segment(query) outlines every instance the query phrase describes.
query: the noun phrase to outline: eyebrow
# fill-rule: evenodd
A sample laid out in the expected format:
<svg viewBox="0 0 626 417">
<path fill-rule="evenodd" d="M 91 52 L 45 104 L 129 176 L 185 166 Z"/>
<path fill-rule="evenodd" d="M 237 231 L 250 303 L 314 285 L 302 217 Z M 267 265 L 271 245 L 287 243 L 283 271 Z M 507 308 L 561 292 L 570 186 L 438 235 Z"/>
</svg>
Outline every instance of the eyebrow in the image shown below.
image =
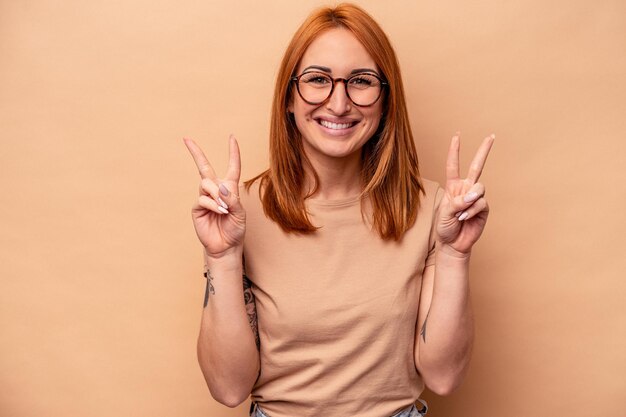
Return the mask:
<svg viewBox="0 0 626 417">
<path fill-rule="evenodd" d="M 303 73 L 310 69 L 315 69 L 323 71 L 328 73 L 332 73 L 332 70 L 328 67 L 321 66 L 317 65 L 312 65 L 307 67 L 301 72 Z M 375 74 L 378 75 L 378 72 L 372 69 L 368 68 L 359 68 L 351 71 L 349 75 L 353 75 L 359 73 L 370 72 Z"/>
<path fill-rule="evenodd" d="M 371 72 L 377 75 L 378 75 L 378 72 L 372 69 L 366 68 L 358 68 L 360 69 L 355 69 L 351 71 L 350 75 L 356 74 L 358 73 Z"/>
<path fill-rule="evenodd" d="M 311 69 L 317 69 L 326 72 L 331 73 L 332 71 L 330 68 L 316 65 L 312 65 L 307 67 L 303 70 L 302 71 L 303 73 L 308 70 Z"/>
</svg>

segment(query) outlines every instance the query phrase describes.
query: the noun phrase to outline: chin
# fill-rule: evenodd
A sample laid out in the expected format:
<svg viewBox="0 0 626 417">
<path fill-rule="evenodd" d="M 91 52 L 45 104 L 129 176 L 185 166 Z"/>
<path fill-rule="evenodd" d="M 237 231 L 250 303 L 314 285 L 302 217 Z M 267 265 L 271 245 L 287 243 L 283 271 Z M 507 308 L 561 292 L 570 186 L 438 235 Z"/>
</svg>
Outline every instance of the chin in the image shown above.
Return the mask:
<svg viewBox="0 0 626 417">
<path fill-rule="evenodd" d="M 360 153 L 360 148 L 354 149 L 356 148 L 344 146 L 346 144 L 337 144 L 340 146 L 324 146 L 316 147 L 315 152 L 330 158 L 337 158 L 339 159 L 348 157 L 356 153 Z"/>
</svg>

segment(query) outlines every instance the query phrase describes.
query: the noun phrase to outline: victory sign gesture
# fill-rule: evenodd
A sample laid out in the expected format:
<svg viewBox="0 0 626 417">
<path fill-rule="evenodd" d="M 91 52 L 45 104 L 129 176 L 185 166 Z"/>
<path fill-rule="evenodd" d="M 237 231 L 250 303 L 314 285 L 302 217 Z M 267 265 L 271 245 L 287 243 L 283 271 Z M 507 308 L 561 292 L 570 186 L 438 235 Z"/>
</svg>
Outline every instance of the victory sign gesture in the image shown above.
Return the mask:
<svg viewBox="0 0 626 417">
<path fill-rule="evenodd" d="M 183 139 L 197 166 L 201 177 L 198 200 L 192 209 L 192 217 L 196 234 L 203 245 L 209 257 L 218 258 L 243 245 L 245 231 L 246 213 L 239 200 L 239 183 L 241 166 L 239 149 L 237 141 L 232 134 L 229 139 L 229 162 L 226 176 L 222 178 L 217 177 L 211 165 L 198 145 L 192 139 Z"/>
<path fill-rule="evenodd" d="M 462 179 L 459 174 L 459 153 L 460 145 L 459 132 L 452 139 L 447 159 L 446 170 L 446 179 L 445 194 L 440 204 L 437 225 L 437 233 L 439 242 L 448 246 L 460 253 L 469 254 L 473 245 L 481 235 L 487 220 L 489 209 L 485 196 L 485 186 L 478 181 L 495 138 L 494 134 L 484 139 L 471 164 L 467 177 Z"/>
</svg>

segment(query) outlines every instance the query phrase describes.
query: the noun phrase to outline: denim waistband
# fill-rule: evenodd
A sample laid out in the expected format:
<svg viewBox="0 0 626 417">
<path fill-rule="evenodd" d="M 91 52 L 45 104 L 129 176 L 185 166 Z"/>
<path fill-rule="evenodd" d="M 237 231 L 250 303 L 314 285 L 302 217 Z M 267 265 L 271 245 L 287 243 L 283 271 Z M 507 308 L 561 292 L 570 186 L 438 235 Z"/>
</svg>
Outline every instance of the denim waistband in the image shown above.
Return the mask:
<svg viewBox="0 0 626 417">
<path fill-rule="evenodd" d="M 422 405 L 418 410 L 416 403 L 390 417 L 421 417 L 426 415 L 428 408 L 426 401 L 420 399 L 416 400 Z M 267 414 L 260 408 L 256 402 L 252 401 L 250 406 L 249 417 L 272 417 Z"/>
</svg>

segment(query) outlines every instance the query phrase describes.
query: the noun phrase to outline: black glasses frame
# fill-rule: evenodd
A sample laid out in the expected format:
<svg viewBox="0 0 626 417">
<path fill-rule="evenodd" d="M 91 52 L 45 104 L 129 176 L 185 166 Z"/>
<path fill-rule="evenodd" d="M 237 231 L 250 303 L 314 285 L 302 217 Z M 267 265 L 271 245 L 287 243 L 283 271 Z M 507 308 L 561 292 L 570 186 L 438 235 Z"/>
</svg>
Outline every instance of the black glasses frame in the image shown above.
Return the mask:
<svg viewBox="0 0 626 417">
<path fill-rule="evenodd" d="M 315 71 L 309 71 L 296 76 L 291 77 L 290 81 L 296 83 L 296 88 L 302 100 L 311 105 L 319 105 L 325 103 L 333 94 L 336 83 L 340 81 L 344 83 L 344 88 L 346 95 L 355 106 L 362 107 L 369 107 L 375 104 L 379 100 L 382 95 L 383 89 L 389 85 L 387 82 L 377 75 L 372 73 L 361 73 L 355 74 L 347 78 L 332 78 L 327 74 L 319 73 L 328 76 L 332 83 L 330 91 L 327 97 L 323 100 L 319 102 L 312 102 L 305 99 L 300 91 L 300 84 L 299 82 L 300 78 Z M 356 77 L 364 75 L 365 74 L 377 78 L 381 85 L 380 91 L 378 96 L 371 104 L 363 105 L 358 104 L 350 97 L 347 86 L 350 80 Z"/>
</svg>

